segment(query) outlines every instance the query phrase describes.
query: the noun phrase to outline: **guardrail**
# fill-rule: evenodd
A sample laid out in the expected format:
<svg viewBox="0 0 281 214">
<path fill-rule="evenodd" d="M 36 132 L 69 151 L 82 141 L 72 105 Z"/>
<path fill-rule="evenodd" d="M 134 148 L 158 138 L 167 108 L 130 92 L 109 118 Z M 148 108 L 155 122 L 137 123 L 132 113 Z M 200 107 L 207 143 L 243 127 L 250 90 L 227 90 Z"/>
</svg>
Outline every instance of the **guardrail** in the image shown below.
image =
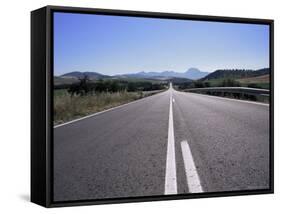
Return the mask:
<svg viewBox="0 0 281 214">
<path fill-rule="evenodd" d="M 230 93 L 235 94 L 250 95 L 266 97 L 269 97 L 270 93 L 270 90 L 264 89 L 260 89 L 244 87 L 207 87 L 205 88 L 198 88 L 186 89 L 183 91 L 187 92 L 191 92 L 200 93 L 204 92 L 209 93 Z"/>
</svg>

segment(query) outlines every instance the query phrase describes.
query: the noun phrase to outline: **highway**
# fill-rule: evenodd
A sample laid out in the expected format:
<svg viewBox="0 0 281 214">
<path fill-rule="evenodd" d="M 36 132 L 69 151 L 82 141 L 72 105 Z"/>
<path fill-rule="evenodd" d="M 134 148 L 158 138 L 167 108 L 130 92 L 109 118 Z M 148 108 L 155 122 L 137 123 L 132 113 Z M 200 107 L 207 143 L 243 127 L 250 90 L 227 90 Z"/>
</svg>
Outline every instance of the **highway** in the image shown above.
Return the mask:
<svg viewBox="0 0 281 214">
<path fill-rule="evenodd" d="M 249 102 L 176 91 L 171 86 L 169 90 L 105 112 L 60 126 L 54 128 L 54 201 L 80 200 L 161 195 L 170 194 L 231 191 L 240 190 L 265 189 L 269 188 L 269 106 L 265 104 Z"/>
</svg>

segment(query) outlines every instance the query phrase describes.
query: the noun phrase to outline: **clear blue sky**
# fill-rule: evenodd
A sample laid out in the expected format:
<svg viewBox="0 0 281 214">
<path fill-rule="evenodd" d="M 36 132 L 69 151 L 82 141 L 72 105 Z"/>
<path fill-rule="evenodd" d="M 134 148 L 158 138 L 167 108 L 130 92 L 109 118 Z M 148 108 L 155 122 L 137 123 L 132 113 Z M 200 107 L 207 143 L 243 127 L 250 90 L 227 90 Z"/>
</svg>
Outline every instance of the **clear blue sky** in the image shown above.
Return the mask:
<svg viewBox="0 0 281 214">
<path fill-rule="evenodd" d="M 61 13 L 56 12 L 54 15 L 54 68 L 55 76 L 74 71 L 93 71 L 109 75 L 129 73 L 134 73 L 142 71 L 157 71 L 172 70 L 178 72 L 184 72 L 191 67 L 196 67 L 202 70 L 211 72 L 217 69 L 228 68 L 235 68 L 256 69 L 269 67 L 269 26 L 263 25 L 226 23 L 195 21 L 144 18 L 113 16 Z"/>
</svg>

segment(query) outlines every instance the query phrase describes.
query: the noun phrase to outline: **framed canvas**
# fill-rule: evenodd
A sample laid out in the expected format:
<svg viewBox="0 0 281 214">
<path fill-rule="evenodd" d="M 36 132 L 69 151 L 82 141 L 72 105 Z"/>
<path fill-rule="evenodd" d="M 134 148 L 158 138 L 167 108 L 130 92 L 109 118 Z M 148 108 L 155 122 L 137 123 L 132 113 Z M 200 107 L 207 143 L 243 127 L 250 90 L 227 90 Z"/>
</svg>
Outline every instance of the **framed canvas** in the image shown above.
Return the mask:
<svg viewBox="0 0 281 214">
<path fill-rule="evenodd" d="M 50 6 L 31 11 L 31 201 L 40 205 L 48 207 L 164 200 L 273 193 L 273 70 L 273 20 L 130 11 Z"/>
</svg>

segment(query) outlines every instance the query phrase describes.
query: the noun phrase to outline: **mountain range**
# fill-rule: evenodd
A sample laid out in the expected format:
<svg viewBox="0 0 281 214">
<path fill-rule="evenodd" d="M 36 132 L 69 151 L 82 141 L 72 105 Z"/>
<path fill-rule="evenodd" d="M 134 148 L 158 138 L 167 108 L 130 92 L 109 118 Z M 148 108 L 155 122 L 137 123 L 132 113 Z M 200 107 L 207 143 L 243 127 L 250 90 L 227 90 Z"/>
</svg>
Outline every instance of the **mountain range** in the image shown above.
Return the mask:
<svg viewBox="0 0 281 214">
<path fill-rule="evenodd" d="M 147 72 L 141 71 L 143 72 L 125 74 L 119 75 L 110 76 L 101 74 L 96 72 L 82 72 L 76 71 L 64 74 L 59 77 L 68 78 L 80 78 L 86 75 L 91 79 L 95 79 L 112 78 L 112 77 L 117 78 L 144 78 L 157 79 L 178 78 L 184 78 L 188 79 L 195 80 L 202 78 L 208 75 L 210 73 L 208 72 L 200 71 L 199 69 L 195 68 L 191 68 L 186 71 L 186 72 L 182 73 L 173 71 L 151 72 Z"/>
<path fill-rule="evenodd" d="M 209 74 L 208 72 L 200 71 L 199 69 L 195 68 L 191 68 L 186 71 L 187 72 L 182 73 L 173 71 L 153 72 L 144 72 L 144 71 L 136 73 L 130 74 L 128 74 L 118 75 L 122 77 L 145 78 L 155 78 L 166 77 L 164 78 L 172 77 L 181 78 L 185 78 L 193 80 L 199 79 L 204 77 Z"/>
</svg>

